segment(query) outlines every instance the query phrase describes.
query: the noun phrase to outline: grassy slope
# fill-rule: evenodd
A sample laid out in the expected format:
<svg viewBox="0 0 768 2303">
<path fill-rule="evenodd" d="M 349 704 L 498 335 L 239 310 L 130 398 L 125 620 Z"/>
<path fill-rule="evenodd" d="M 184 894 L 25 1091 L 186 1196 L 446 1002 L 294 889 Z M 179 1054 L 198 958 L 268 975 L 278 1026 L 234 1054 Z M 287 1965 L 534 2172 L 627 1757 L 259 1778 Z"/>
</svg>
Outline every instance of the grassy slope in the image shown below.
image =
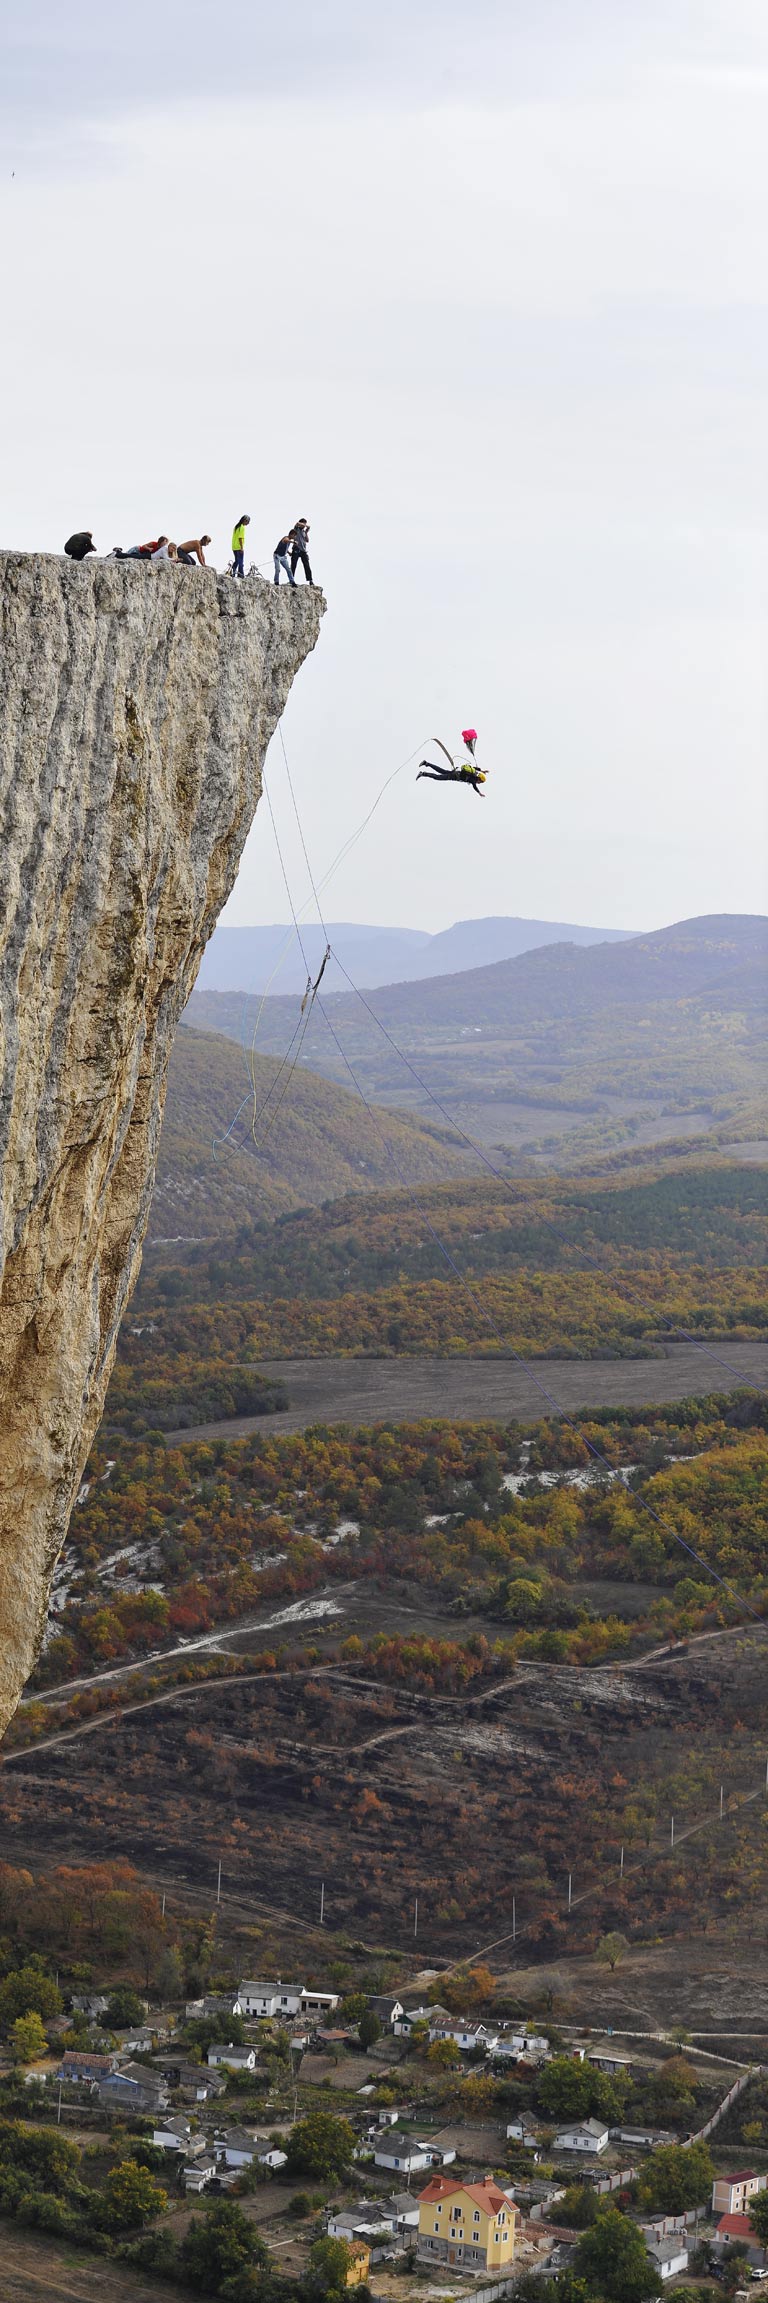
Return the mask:
<svg viewBox="0 0 768 2303">
<path fill-rule="evenodd" d="M 295 1208 L 351 1192 L 360 1193 L 396 1181 L 387 1146 L 406 1164 L 410 1180 L 428 1182 L 469 1173 L 473 1158 L 445 1129 L 383 1113 L 374 1124 L 357 1097 L 298 1066 L 278 1107 L 287 1078 L 273 1058 L 256 1058 L 257 1106 L 275 1091 L 257 1130 L 262 1148 L 254 1148 L 251 1133 L 252 1105 L 245 1057 L 225 1038 L 186 1030 L 177 1039 L 171 1059 L 168 1093 L 148 1239 L 220 1236 L 249 1221 L 268 1219 Z M 247 1101 L 230 1144 L 213 1152 L 214 1139 L 223 1137 L 244 1097 Z"/>
</svg>

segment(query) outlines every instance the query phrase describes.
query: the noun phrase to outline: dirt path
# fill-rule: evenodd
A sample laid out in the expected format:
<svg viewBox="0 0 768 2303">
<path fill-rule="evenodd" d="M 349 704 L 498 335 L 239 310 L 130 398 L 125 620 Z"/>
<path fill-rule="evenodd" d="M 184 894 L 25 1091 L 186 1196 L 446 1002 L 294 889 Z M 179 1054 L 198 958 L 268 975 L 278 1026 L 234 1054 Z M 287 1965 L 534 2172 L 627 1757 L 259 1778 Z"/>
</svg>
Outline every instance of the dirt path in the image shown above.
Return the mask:
<svg viewBox="0 0 768 2303">
<path fill-rule="evenodd" d="M 569 1414 L 598 1407 L 662 1405 L 743 1385 L 768 1386 L 768 1344 L 735 1341 L 709 1347 L 669 1343 L 662 1358 L 580 1362 L 543 1359 L 525 1366 L 510 1358 L 290 1359 L 260 1361 L 257 1372 L 288 1387 L 291 1410 L 270 1416 L 256 1415 L 166 1433 L 166 1445 L 177 1446 L 224 1438 L 235 1439 L 260 1431 L 295 1433 L 314 1423 L 369 1425 L 381 1420 L 411 1421 L 426 1417 L 468 1420 L 532 1419 L 548 1411 L 547 1393 Z"/>
</svg>

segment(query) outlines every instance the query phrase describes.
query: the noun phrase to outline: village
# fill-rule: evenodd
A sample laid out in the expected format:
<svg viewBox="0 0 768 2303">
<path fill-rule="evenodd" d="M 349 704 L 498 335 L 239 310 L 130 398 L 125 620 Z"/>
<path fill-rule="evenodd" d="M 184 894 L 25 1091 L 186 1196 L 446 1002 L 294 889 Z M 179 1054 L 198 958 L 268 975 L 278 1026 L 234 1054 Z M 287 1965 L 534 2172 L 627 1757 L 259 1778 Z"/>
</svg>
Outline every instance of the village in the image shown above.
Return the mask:
<svg viewBox="0 0 768 2303">
<path fill-rule="evenodd" d="M 257 1976 L 151 2013 L 136 1993 L 85 1990 L 72 1993 L 65 2016 L 48 2025 L 49 2052 L 25 2071 L 30 2113 L 78 2136 L 138 2138 L 168 2197 L 167 2224 L 180 2233 L 190 2208 L 231 2195 L 254 2221 L 280 2272 L 299 2279 L 333 2242 L 334 2286 L 364 2287 L 383 2303 L 401 2303 L 414 2293 L 473 2293 L 484 2303 L 529 2286 L 568 2293 L 565 2274 L 584 2265 L 590 2246 L 620 2220 L 646 2270 L 645 2293 L 710 2290 L 745 2295 L 768 2279 L 768 2149 L 760 2149 L 762 2122 L 748 2116 L 762 2073 L 679 2038 L 576 2031 L 545 2015 L 517 2019 L 499 2005 L 487 1970 L 470 1970 L 445 1982 L 425 1972 L 421 1992 L 352 1992 Z M 586 2293 L 613 2293 L 588 2279 Z M 756 2146 L 745 2155 L 744 2125 Z"/>
</svg>

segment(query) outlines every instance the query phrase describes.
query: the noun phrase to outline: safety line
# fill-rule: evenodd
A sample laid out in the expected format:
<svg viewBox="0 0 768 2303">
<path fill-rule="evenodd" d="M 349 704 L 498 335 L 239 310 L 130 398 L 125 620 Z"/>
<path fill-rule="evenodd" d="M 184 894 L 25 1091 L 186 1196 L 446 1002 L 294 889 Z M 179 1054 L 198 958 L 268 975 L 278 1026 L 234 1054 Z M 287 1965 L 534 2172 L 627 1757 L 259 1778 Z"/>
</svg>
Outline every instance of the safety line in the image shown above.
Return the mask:
<svg viewBox="0 0 768 2303">
<path fill-rule="evenodd" d="M 404 1172 L 393 1148 L 388 1142 L 330 1019 L 325 1001 L 320 996 L 318 1003 L 334 1042 L 356 1090 L 403 1186 L 443 1257 L 498 1344 L 503 1355 L 510 1355 L 525 1372 L 534 1386 L 563 1423 L 574 1432 L 593 1459 L 615 1479 L 615 1469 L 595 1443 L 587 1437 L 574 1417 L 568 1413 L 511 1341 L 503 1338 L 483 1303 L 445 1245 Z M 643 1494 L 628 1489 L 624 1477 L 620 1475 L 624 1489 L 664 1534 L 672 1538 L 728 1595 L 738 1608 L 744 1609 L 756 1620 L 761 1620 L 760 1611 L 742 1595 L 658 1513 Z M 305 964 L 306 958 L 271 803 L 267 794 L 286 892 Z M 313 889 L 314 881 L 297 810 L 297 821 Z M 317 894 L 315 890 L 321 922 L 327 935 Z M 289 783 L 296 805 L 288 769 Z"/>
</svg>

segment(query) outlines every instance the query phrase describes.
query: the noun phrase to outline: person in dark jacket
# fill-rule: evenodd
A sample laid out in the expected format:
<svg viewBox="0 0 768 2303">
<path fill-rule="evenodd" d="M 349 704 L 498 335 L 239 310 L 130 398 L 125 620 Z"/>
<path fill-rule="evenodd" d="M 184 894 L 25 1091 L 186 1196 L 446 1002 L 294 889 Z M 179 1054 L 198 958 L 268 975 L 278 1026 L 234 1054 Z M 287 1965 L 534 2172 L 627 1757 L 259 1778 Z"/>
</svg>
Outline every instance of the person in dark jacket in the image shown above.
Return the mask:
<svg viewBox="0 0 768 2303">
<path fill-rule="evenodd" d="M 64 548 L 65 554 L 76 561 L 81 561 L 96 550 L 91 531 L 75 532 L 66 542 Z"/>
<path fill-rule="evenodd" d="M 289 555 L 294 543 L 294 531 L 292 530 L 281 538 L 274 551 L 274 583 L 278 586 L 280 579 L 280 570 L 283 569 L 291 585 L 295 588 L 295 578 L 292 572 Z"/>
<path fill-rule="evenodd" d="M 308 551 L 309 524 L 304 516 L 294 524 L 291 557 L 291 573 L 295 577 L 297 566 L 300 560 L 303 567 L 306 583 L 312 584 L 313 580 Z"/>
</svg>

